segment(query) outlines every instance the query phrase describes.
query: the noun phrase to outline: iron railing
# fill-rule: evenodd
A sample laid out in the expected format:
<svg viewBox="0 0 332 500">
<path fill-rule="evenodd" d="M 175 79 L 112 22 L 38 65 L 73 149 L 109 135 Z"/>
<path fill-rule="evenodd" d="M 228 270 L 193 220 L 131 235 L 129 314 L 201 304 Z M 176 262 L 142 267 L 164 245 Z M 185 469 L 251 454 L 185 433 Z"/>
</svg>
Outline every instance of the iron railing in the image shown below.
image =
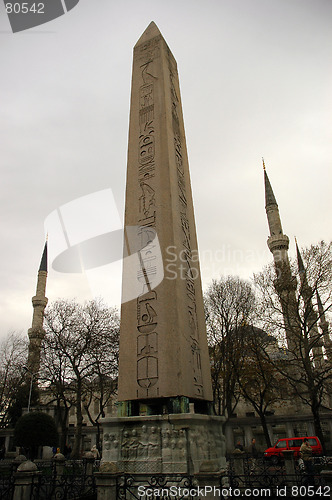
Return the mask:
<svg viewBox="0 0 332 500">
<path fill-rule="evenodd" d="M 194 499 L 198 483 L 193 476 L 180 474 L 160 474 L 151 475 L 143 474 L 124 474 L 117 477 L 116 487 L 117 497 L 118 500 L 142 500 L 143 497 L 146 500 L 162 498 L 172 498 L 173 500 Z"/>
<path fill-rule="evenodd" d="M 156 500 L 167 497 L 173 500 L 195 500 L 210 496 L 224 500 L 237 496 L 248 498 L 267 498 L 280 500 L 282 491 L 287 491 L 287 497 L 299 497 L 324 498 L 327 491 L 319 472 L 327 464 L 326 460 L 319 459 L 310 473 L 292 462 L 291 471 L 282 464 L 275 465 L 262 459 L 254 459 L 244 454 L 239 457 L 232 457 L 228 460 L 226 469 L 213 476 L 213 486 L 202 486 L 198 475 L 167 473 L 150 474 L 146 473 L 118 473 L 116 477 L 116 494 L 117 500 Z M 94 473 L 100 463 L 95 461 L 92 468 L 91 461 L 82 460 L 80 461 L 67 461 L 60 465 L 54 461 L 35 461 L 39 471 L 31 478 L 30 500 L 67 500 L 76 499 L 97 500 L 97 489 Z M 17 464 L 10 461 L 0 461 L 0 500 L 12 500 L 15 487 L 15 475 Z"/>
</svg>

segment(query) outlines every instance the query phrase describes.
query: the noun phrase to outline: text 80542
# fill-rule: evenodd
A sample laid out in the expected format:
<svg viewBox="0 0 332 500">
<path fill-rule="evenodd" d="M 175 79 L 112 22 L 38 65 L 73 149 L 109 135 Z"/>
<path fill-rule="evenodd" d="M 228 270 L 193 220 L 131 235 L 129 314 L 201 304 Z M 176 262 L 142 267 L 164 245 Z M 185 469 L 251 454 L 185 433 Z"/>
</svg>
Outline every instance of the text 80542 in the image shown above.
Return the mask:
<svg viewBox="0 0 332 500">
<path fill-rule="evenodd" d="M 29 6 L 30 5 L 26 2 L 22 2 L 24 3 L 5 3 L 6 11 L 9 14 L 13 13 L 17 14 L 21 13 L 22 14 L 28 13 L 43 14 L 45 13 L 44 8 L 45 7 L 44 3 L 33 3 L 33 4 Z"/>
</svg>

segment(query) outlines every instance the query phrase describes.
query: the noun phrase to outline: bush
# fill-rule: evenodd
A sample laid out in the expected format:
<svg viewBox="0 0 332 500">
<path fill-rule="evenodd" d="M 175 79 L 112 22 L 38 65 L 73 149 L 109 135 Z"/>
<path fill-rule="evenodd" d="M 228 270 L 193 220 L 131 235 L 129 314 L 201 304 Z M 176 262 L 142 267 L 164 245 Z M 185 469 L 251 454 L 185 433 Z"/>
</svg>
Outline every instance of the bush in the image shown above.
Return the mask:
<svg viewBox="0 0 332 500">
<path fill-rule="evenodd" d="M 31 459 L 36 455 L 39 446 L 48 446 L 55 447 L 58 443 L 58 433 L 54 419 L 46 413 L 38 412 L 30 412 L 20 417 L 17 422 L 15 427 L 14 438 L 15 444 L 29 450 Z"/>
</svg>

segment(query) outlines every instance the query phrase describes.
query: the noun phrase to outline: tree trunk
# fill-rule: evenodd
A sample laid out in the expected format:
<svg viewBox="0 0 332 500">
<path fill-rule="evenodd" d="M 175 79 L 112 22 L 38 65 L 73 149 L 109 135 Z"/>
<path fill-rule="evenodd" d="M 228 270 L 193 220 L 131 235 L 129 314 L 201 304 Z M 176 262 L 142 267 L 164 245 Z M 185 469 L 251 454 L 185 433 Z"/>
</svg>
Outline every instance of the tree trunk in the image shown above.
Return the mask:
<svg viewBox="0 0 332 500">
<path fill-rule="evenodd" d="M 63 452 L 67 443 L 67 422 L 68 418 L 69 408 L 60 406 L 60 403 L 58 406 L 58 412 L 60 424 L 61 429 L 59 442 L 60 450 L 63 454 Z"/>
<path fill-rule="evenodd" d="M 97 431 L 96 438 L 96 446 L 99 451 L 101 450 L 100 441 L 100 435 L 101 433 L 100 428 L 100 424 L 98 420 L 96 422 Z"/>
<path fill-rule="evenodd" d="M 266 442 L 268 448 L 272 446 L 272 445 L 268 429 L 265 414 L 263 413 L 259 413 L 259 415 L 261 423 L 263 429 L 264 435 Z"/>
<path fill-rule="evenodd" d="M 326 455 L 326 450 L 323 433 L 321 425 L 320 417 L 319 412 L 319 405 L 315 402 L 313 402 L 311 406 L 311 410 L 313 415 L 314 422 L 315 434 L 319 439 L 321 443 L 323 450 L 323 455 Z"/>
<path fill-rule="evenodd" d="M 80 458 L 81 452 L 82 430 L 83 417 L 82 412 L 82 391 L 81 382 L 79 379 L 77 382 L 77 392 L 76 397 L 77 395 L 76 406 L 76 426 L 74 442 L 71 458 L 77 459 Z"/>
</svg>

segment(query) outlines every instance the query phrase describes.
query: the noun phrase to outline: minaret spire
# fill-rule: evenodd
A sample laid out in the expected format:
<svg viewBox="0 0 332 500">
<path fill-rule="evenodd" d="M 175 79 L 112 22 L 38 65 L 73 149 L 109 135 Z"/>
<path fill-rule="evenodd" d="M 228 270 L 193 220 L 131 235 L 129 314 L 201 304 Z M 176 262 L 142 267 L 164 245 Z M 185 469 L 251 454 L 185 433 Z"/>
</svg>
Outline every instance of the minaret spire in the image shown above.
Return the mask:
<svg viewBox="0 0 332 500">
<path fill-rule="evenodd" d="M 45 295 L 46 291 L 47 273 L 47 242 L 46 240 L 43 252 L 38 273 L 36 292 L 36 295 L 32 298 L 33 310 L 32 326 L 28 331 L 29 341 L 28 368 L 31 374 L 36 375 L 38 374 L 40 366 L 40 350 L 42 341 L 45 335 L 43 325 L 44 311 L 48 301 L 47 297 Z"/>
<path fill-rule="evenodd" d="M 305 273 L 305 269 L 301 254 L 299 249 L 296 237 L 295 238 L 296 249 L 297 255 L 298 267 L 299 273 Z"/>
<path fill-rule="evenodd" d="M 41 260 L 40 264 L 39 271 L 43 271 L 47 273 L 48 269 L 47 268 L 47 242 L 46 240 L 45 244 Z"/>
<path fill-rule="evenodd" d="M 270 232 L 270 236 L 267 243 L 270 250 L 273 254 L 275 262 L 278 261 L 287 262 L 289 267 L 288 255 L 287 253 L 289 246 L 289 238 L 283 232 L 278 205 L 269 179 L 266 171 L 265 164 L 263 162 L 264 173 L 265 195 L 265 206 L 268 222 Z"/>
<path fill-rule="evenodd" d="M 332 342 L 329 333 L 329 324 L 326 319 L 324 308 L 318 291 L 317 289 L 316 292 L 317 304 L 318 308 L 320 321 L 319 323 L 321 330 L 323 334 L 323 341 L 326 353 L 327 356 L 330 361 L 332 360 Z"/>
<path fill-rule="evenodd" d="M 289 240 L 288 236 L 284 234 L 280 218 L 278 205 L 269 179 L 267 174 L 264 159 L 263 162 L 264 177 L 265 193 L 265 206 L 270 234 L 267 241 L 267 244 L 273 256 L 277 273 L 277 278 L 275 282 L 276 289 L 278 293 L 283 312 L 287 342 L 290 349 L 296 349 L 296 341 L 295 339 L 298 334 L 298 327 L 296 323 L 296 299 L 295 295 L 296 281 L 292 275 L 288 256 Z"/>
<path fill-rule="evenodd" d="M 263 160 L 264 179 L 265 189 L 265 206 L 266 208 L 274 205 L 278 207 L 275 196 L 272 189 L 266 170 L 264 159 Z"/>
<path fill-rule="evenodd" d="M 301 284 L 301 290 L 300 292 L 304 302 L 305 312 L 305 316 L 309 332 L 310 340 L 313 346 L 312 349 L 315 364 L 316 363 L 320 362 L 323 357 L 322 344 L 323 346 L 321 335 L 318 330 L 318 320 L 317 313 L 314 308 L 312 303 L 313 291 L 309 285 L 307 280 L 306 271 L 296 237 L 295 239 L 297 256 L 298 268 Z"/>
</svg>

